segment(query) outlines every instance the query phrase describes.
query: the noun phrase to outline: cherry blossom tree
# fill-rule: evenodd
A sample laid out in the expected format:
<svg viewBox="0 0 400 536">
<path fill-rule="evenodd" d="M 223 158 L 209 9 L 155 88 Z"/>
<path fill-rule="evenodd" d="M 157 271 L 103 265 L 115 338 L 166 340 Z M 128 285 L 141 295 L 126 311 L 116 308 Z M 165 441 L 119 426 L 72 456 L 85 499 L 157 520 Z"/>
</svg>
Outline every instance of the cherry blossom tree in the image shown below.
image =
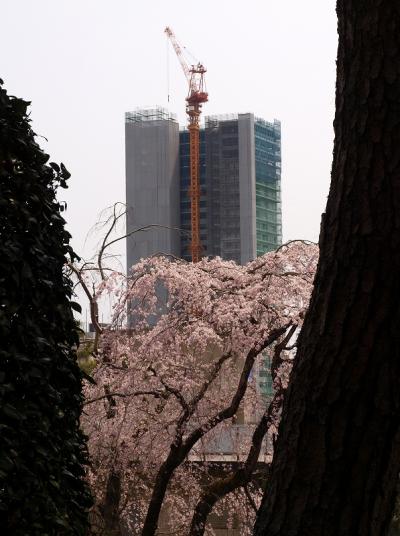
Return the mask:
<svg viewBox="0 0 400 536">
<path fill-rule="evenodd" d="M 212 527 L 207 521 L 211 512 L 226 516 L 232 524 L 240 520 L 240 534 L 250 534 L 264 485 L 257 469 L 271 461 L 272 450 L 265 445 L 274 443 L 283 397 L 294 356 L 295 341 L 310 295 L 318 254 L 316 246 L 298 240 L 243 266 L 219 258 L 202 260 L 194 264 L 162 254 L 140 261 L 127 278 L 120 270 L 105 269 L 104 257 L 112 241 L 108 232 L 96 263 L 71 267 L 90 300 L 92 321 L 97 331 L 94 352 L 96 363 L 92 376 L 95 383 L 87 383 L 83 427 L 88 436 L 92 464 L 88 476 L 107 534 L 120 534 L 124 525 L 131 533 L 146 536 L 157 534 L 212 534 Z M 268 404 L 260 392 L 258 370 L 269 361 L 275 391 Z M 98 322 L 98 305 L 106 299 L 113 305 L 109 328 L 103 329 Z M 114 211 L 111 221 L 113 227 L 118 219 Z"/>
</svg>

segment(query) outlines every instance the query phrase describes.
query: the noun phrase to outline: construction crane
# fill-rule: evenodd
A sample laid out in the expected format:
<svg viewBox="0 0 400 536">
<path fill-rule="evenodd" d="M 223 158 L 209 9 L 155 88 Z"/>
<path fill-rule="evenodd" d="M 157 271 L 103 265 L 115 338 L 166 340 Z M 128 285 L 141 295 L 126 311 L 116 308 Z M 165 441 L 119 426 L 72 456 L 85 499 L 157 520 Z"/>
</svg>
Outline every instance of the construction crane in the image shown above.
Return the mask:
<svg viewBox="0 0 400 536">
<path fill-rule="evenodd" d="M 208 101 L 208 94 L 205 87 L 205 67 L 199 62 L 195 65 L 188 66 L 183 56 L 183 51 L 171 29 L 167 26 L 165 31 L 172 44 L 186 77 L 189 87 L 188 95 L 186 98 L 186 112 L 188 116 L 189 143 L 190 151 L 190 189 L 189 191 L 191 203 L 191 242 L 190 247 L 192 262 L 198 262 L 201 257 L 200 224 L 200 207 L 199 209 L 200 195 L 199 166 L 200 160 L 200 147 L 199 126 L 202 104 Z"/>
</svg>

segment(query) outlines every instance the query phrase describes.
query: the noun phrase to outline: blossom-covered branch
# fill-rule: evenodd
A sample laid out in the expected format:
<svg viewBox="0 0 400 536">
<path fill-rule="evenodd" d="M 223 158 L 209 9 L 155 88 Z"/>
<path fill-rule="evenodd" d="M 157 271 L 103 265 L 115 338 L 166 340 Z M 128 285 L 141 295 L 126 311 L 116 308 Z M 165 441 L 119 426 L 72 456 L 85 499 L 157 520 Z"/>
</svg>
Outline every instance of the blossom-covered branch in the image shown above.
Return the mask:
<svg viewBox="0 0 400 536">
<path fill-rule="evenodd" d="M 258 463 L 265 463 L 262 445 L 266 434 L 275 435 L 284 391 L 293 358 L 285 349 L 292 346 L 308 305 L 318 253 L 315 246 L 301 242 L 293 242 L 278 251 L 266 254 L 243 267 L 220 259 L 204 259 L 195 264 L 162 255 L 143 260 L 134 267 L 128 278 L 111 270 L 105 257 L 102 265 L 103 279 L 99 269 L 93 271 L 92 278 L 98 280 L 95 289 L 96 303 L 110 303 L 110 329 L 102 329 L 93 377 L 97 385 L 85 386 L 87 401 L 82 424 L 88 436 L 92 463 L 88 477 L 101 512 L 113 512 L 107 523 L 126 527 L 143 536 L 153 536 L 157 530 L 186 535 L 203 500 L 209 503 L 207 494 L 213 493 L 213 509 L 241 512 L 249 527 L 254 511 L 246 494 L 256 493 L 251 498 L 255 505 L 257 497 L 254 473 Z M 271 359 L 275 388 L 273 402 L 266 408 L 260 385 L 261 372 Z M 120 491 L 113 495 L 112 509 L 105 506 L 111 494 L 106 491 L 117 484 Z M 232 464 L 227 475 L 224 462 L 239 459 L 236 469 Z M 164 509 L 172 514 L 160 526 L 160 515 Z M 101 243 L 106 246 L 112 242 L 110 235 Z M 203 515 L 202 526 L 210 530 Z"/>
</svg>

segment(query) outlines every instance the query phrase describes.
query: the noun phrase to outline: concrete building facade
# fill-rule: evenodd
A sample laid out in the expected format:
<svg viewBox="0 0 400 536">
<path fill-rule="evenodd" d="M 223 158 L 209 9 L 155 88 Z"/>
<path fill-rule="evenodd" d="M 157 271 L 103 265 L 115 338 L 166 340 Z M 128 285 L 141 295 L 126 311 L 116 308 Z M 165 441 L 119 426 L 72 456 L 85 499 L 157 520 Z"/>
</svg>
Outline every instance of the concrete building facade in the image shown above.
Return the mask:
<svg viewBox="0 0 400 536">
<path fill-rule="evenodd" d="M 151 225 L 160 226 L 137 232 L 127 238 L 127 266 L 128 270 L 141 259 L 159 252 L 171 253 L 180 256 L 179 161 L 179 126 L 174 116 L 162 108 L 155 108 L 127 112 L 125 116 L 126 180 L 127 232 Z"/>
<path fill-rule="evenodd" d="M 226 116 L 209 116 L 205 118 L 205 125 L 200 132 L 200 233 L 204 256 L 218 256 L 244 264 L 258 256 L 279 246 L 282 239 L 281 214 L 281 128 L 280 121 L 268 122 L 250 113 Z M 159 108 L 150 110 L 141 110 L 126 114 L 126 190 L 128 210 L 127 231 L 147 225 L 157 224 L 166 226 L 171 229 L 154 228 L 150 231 L 136 233 L 127 240 L 127 262 L 129 267 L 143 257 L 159 252 L 168 253 L 190 259 L 190 201 L 189 132 L 182 128 L 180 132 L 175 118 L 165 110 Z"/>
</svg>

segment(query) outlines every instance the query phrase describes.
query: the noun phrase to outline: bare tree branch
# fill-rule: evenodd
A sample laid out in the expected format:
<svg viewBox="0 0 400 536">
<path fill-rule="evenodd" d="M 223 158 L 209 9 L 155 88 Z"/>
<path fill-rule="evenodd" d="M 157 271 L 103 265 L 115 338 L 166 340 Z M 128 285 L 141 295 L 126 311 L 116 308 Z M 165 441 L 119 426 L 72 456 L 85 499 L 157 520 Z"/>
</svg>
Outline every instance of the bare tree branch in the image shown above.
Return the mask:
<svg viewBox="0 0 400 536">
<path fill-rule="evenodd" d="M 105 278 L 104 272 L 102 266 L 102 259 L 105 249 L 111 244 L 107 244 L 107 241 L 110 235 L 116 226 L 119 219 L 126 214 L 126 210 L 119 214 L 116 214 L 116 203 L 113 207 L 113 215 L 111 224 L 108 230 L 105 235 L 98 253 L 97 260 L 98 265 L 101 277 L 104 282 Z"/>
<path fill-rule="evenodd" d="M 99 338 L 103 331 L 98 322 L 98 306 L 94 290 L 92 294 L 85 282 L 81 272 L 73 263 L 68 263 L 68 266 L 76 276 L 89 301 L 90 307 L 90 315 L 92 323 L 95 329 L 95 338 L 93 348 L 93 354 L 97 354 L 98 350 Z"/>
<path fill-rule="evenodd" d="M 189 536 L 203 536 L 205 529 L 208 516 L 211 512 L 216 502 L 239 487 L 243 487 L 252 507 L 257 511 L 257 507 L 248 492 L 247 485 L 251 480 L 252 476 L 257 464 L 260 454 L 262 443 L 266 434 L 278 416 L 282 402 L 283 396 L 283 388 L 281 383 L 279 389 L 275 392 L 274 396 L 255 429 L 252 436 L 251 445 L 245 462 L 237 470 L 225 477 L 219 478 L 206 487 L 201 496 L 195 508 L 189 533 Z M 280 355 L 286 344 L 292 338 L 297 326 L 294 325 L 286 328 L 287 332 L 283 340 L 278 343 L 279 349 L 273 354 L 282 362 Z M 276 376 L 276 367 L 274 373 Z"/>
<path fill-rule="evenodd" d="M 163 378 L 159 376 L 155 369 L 151 366 L 150 365 L 149 370 L 154 374 L 152 375 L 156 376 L 164 387 L 166 391 L 172 394 L 177 399 L 184 411 L 185 412 L 187 412 L 189 408 L 187 403 L 180 391 L 167 384 Z"/>
<path fill-rule="evenodd" d="M 292 325 L 283 339 L 283 340 L 276 344 L 272 360 L 271 367 L 271 374 L 274 381 L 276 378 L 277 372 L 279 368 L 283 361 L 282 356 L 281 358 L 282 351 L 287 350 L 287 345 L 293 336 L 297 328 L 297 325 Z"/>
<path fill-rule="evenodd" d="M 184 441 L 182 435 L 177 434 L 166 459 L 162 464 L 156 476 L 152 493 L 142 531 L 142 536 L 154 536 L 157 528 L 161 508 L 168 485 L 177 467 L 182 463 L 193 447 L 204 435 L 223 421 L 233 416 L 237 411 L 247 389 L 248 379 L 256 358 L 263 350 L 274 342 L 286 332 L 292 324 L 291 321 L 283 327 L 273 330 L 264 342 L 264 343 L 251 348 L 246 357 L 237 388 L 234 394 L 230 405 L 222 410 L 212 417 L 203 425 L 196 428 Z"/>
<path fill-rule="evenodd" d="M 127 393 L 113 392 L 109 392 L 104 395 L 99 396 L 95 398 L 85 401 L 83 405 L 85 406 L 96 402 L 104 399 L 108 399 L 111 397 L 115 397 L 128 398 L 140 396 L 144 396 L 148 395 L 157 398 L 163 397 L 164 392 L 160 390 L 155 390 L 151 391 L 138 391 Z"/>
<path fill-rule="evenodd" d="M 250 493 L 247 485 L 246 483 L 243 487 L 245 494 L 251 506 L 255 513 L 259 512 L 257 506 Z"/>
<path fill-rule="evenodd" d="M 207 380 L 203 384 L 199 390 L 197 394 L 188 404 L 187 410 L 178 421 L 176 429 L 177 429 L 177 434 L 181 434 L 183 431 L 183 424 L 188 421 L 195 411 L 199 403 L 204 397 L 210 386 L 213 382 L 217 376 L 224 362 L 231 356 L 231 352 L 226 352 L 215 362 L 213 367 Z"/>
<path fill-rule="evenodd" d="M 206 424 L 195 429 L 188 437 L 182 446 L 182 448 L 190 450 L 199 439 L 216 426 L 223 421 L 233 416 L 237 411 L 241 401 L 247 389 L 248 379 L 256 358 L 262 351 L 276 341 L 281 336 L 293 325 L 291 321 L 283 327 L 273 330 L 264 343 L 256 347 L 251 348 L 246 357 L 237 388 L 231 401 L 230 405 L 225 408 L 209 419 Z"/>
</svg>

